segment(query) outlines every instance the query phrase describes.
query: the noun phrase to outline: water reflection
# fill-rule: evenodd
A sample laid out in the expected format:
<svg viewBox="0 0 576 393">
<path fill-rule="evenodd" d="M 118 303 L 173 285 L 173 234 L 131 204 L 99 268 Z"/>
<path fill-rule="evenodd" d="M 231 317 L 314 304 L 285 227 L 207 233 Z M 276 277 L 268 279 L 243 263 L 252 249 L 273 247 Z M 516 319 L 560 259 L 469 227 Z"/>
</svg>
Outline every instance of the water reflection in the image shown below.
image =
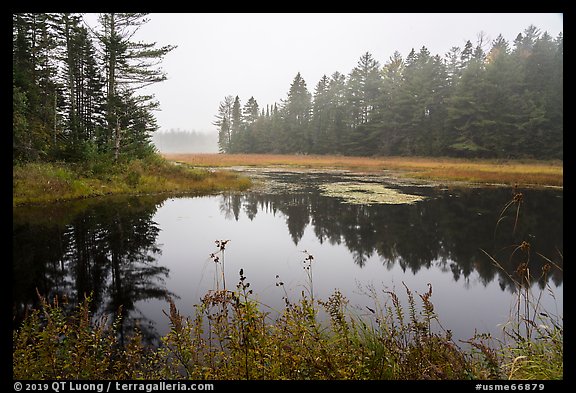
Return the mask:
<svg viewBox="0 0 576 393">
<path fill-rule="evenodd" d="M 542 289 L 550 280 L 559 287 L 564 279 L 560 269 L 551 269 L 547 279 L 538 279 L 547 258 L 562 268 L 563 232 L 562 191 L 495 189 L 440 189 L 428 187 L 401 187 L 403 192 L 427 196 L 425 200 L 412 205 L 352 205 L 320 194 L 318 184 L 343 180 L 335 175 L 268 174 L 271 183 L 281 186 L 240 193 L 230 193 L 210 197 L 167 200 L 165 196 L 120 197 L 14 209 L 13 226 L 13 293 L 15 322 L 20 321 L 27 308 L 39 306 L 36 290 L 47 297 L 68 297 L 71 307 L 89 293 L 93 294 L 92 310 L 95 315 L 123 313 L 123 332 L 138 326 L 147 341 L 154 344 L 166 326 L 157 326 L 166 322 L 158 309 L 166 306 L 165 298 L 183 296 L 182 308 L 202 294 L 191 289 L 209 274 L 206 265 L 212 242 L 232 230 L 234 251 L 229 274 L 235 274 L 241 266 L 265 290 L 275 275 L 281 272 L 283 280 L 296 280 L 300 269 L 286 262 L 288 258 L 277 254 L 293 252 L 284 245 L 305 243 L 314 237 L 323 249 L 345 247 L 351 254 L 339 255 L 330 254 L 331 266 L 317 276 L 329 281 L 345 276 L 346 280 L 325 284 L 327 291 L 337 285 L 354 286 L 354 275 L 359 271 L 381 273 L 371 268 L 379 261 L 387 271 L 411 272 L 413 276 L 425 276 L 435 268 L 455 282 L 479 279 L 485 287 L 496 281 L 502 292 L 514 292 L 514 271 L 528 256 L 526 252 L 513 249 L 524 241 L 530 242 L 529 264 L 534 280 Z M 517 217 L 515 205 L 501 215 L 502 208 L 511 200 L 515 192 L 523 192 L 524 198 Z M 462 288 L 446 285 L 449 307 L 463 297 Z M 481 250 L 485 250 L 500 263 L 507 273 L 496 267 Z M 462 306 L 455 306 L 456 318 L 462 319 Z M 288 229 L 288 234 L 274 230 L 283 226 Z M 470 338 L 467 330 L 461 337 Z"/>
<path fill-rule="evenodd" d="M 562 267 L 563 231 L 563 219 L 562 192 L 497 188 L 439 190 L 421 187 L 404 188 L 405 191 L 428 196 L 425 201 L 410 205 L 366 205 L 344 204 L 337 198 L 326 197 L 320 194 L 317 186 L 324 178 L 303 179 L 299 175 L 280 173 L 269 176 L 280 177 L 284 181 L 298 182 L 299 187 L 288 192 L 231 194 L 221 196 L 220 208 L 227 218 L 238 220 L 241 210 L 253 221 L 259 211 L 283 215 L 294 244 L 298 244 L 308 226 L 312 226 L 319 243 L 344 244 L 351 251 L 355 263 L 361 267 L 374 255 L 378 255 L 383 264 L 390 270 L 397 263 L 404 271 L 409 270 L 414 274 L 423 268 L 430 268 L 433 263 L 452 273 L 454 281 L 469 277 L 473 270 L 477 272 L 485 284 L 497 279 L 502 290 L 514 291 L 514 273 L 520 263 L 528 259 L 533 278 L 542 289 L 550 277 L 557 287 L 562 283 L 563 275 L 559 269 L 551 269 L 546 278 L 542 277 L 542 270 L 549 260 Z M 521 205 L 515 204 L 502 211 L 518 192 L 524 196 Z M 515 250 L 524 240 L 530 244 L 530 252 Z M 500 269 L 491 261 L 491 257 L 500 264 Z"/>
<path fill-rule="evenodd" d="M 139 301 L 149 299 L 164 299 L 168 294 L 165 281 L 169 274 L 169 269 L 156 263 L 157 256 L 161 251 L 156 241 L 160 228 L 152 219 L 163 197 L 133 197 L 129 198 L 108 198 L 104 201 L 93 200 L 38 207 L 27 207 L 14 210 L 13 227 L 13 292 L 15 321 L 21 320 L 27 308 L 38 306 L 39 299 L 36 291 L 51 299 L 55 297 L 69 299 L 68 307 L 73 307 L 88 294 L 92 295 L 91 311 L 96 315 L 106 314 L 116 318 L 120 311 L 122 317 L 121 334 L 138 326 L 146 340 L 152 343 L 157 338 L 152 322 L 139 313 L 135 305 Z"/>
</svg>

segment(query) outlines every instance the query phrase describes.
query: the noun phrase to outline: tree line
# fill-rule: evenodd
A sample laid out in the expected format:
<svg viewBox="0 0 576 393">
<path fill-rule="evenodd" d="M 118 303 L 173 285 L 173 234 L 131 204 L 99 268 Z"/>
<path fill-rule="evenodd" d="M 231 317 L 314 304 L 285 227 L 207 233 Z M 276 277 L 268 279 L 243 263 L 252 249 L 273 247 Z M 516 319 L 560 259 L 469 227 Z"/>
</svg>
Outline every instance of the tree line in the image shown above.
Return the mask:
<svg viewBox="0 0 576 393">
<path fill-rule="evenodd" d="M 162 60 L 175 46 L 156 47 L 156 43 L 146 43 L 136 40 L 136 33 L 148 20 L 144 13 L 108 13 L 99 15 L 97 27 L 93 28 L 84 22 L 82 14 L 66 13 L 16 13 L 13 17 L 13 161 L 51 160 L 80 161 L 97 157 L 107 157 L 114 162 L 124 158 L 141 157 L 155 151 L 149 137 L 158 127 L 153 112 L 159 105 L 152 95 L 143 93 L 143 88 L 166 79 L 166 74 L 158 67 Z"/>
<path fill-rule="evenodd" d="M 424 45 L 419 51 L 412 50 L 405 59 L 397 50 L 383 66 L 368 51 L 361 56 L 355 68 L 346 75 L 335 71 L 330 77 L 323 75 L 311 94 L 300 72 L 295 76 L 285 99 L 261 109 L 253 96 L 242 106 L 239 96 L 226 96 L 219 106 L 214 125 L 218 127 L 218 143 L 220 151 L 226 153 L 275 153 L 373 155 L 404 155 L 563 159 L 563 33 L 555 38 L 531 25 L 518 35 L 511 45 L 500 35 L 489 43 L 483 33 L 479 34 L 475 45 L 469 39 L 462 48 L 454 45 L 444 56 L 432 55 Z"/>
</svg>

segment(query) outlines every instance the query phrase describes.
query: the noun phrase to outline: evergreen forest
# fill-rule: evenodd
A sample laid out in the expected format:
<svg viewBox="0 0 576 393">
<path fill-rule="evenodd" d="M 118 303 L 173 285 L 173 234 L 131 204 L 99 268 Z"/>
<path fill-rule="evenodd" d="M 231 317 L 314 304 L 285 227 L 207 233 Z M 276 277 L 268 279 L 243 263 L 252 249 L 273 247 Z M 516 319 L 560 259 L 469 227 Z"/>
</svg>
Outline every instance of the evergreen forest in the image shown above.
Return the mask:
<svg viewBox="0 0 576 393">
<path fill-rule="evenodd" d="M 553 37 L 532 25 L 519 34 L 511 44 L 500 35 L 490 42 L 483 33 L 478 34 L 475 45 L 469 39 L 463 47 L 454 46 L 444 55 L 432 55 L 424 45 L 417 51 L 413 49 L 405 58 L 397 51 L 382 65 L 370 52 L 365 52 L 347 75 L 337 72 L 322 77 L 316 84 L 312 94 L 300 72 L 295 76 L 285 99 L 280 102 L 260 107 L 253 96 L 243 104 L 238 96 L 228 95 L 220 102 L 214 123 L 218 128 L 218 143 L 220 151 L 226 153 L 262 153 L 329 154 L 368 156 L 399 155 L 509 158 L 563 159 L 563 36 Z"/>
<path fill-rule="evenodd" d="M 85 22 L 82 14 L 64 13 L 18 13 L 12 15 L 13 25 L 13 162 L 51 161 L 80 162 L 90 160 L 127 161 L 148 156 L 155 151 L 150 137 L 158 127 L 153 111 L 160 106 L 153 95 L 144 93 L 144 88 L 167 78 L 160 66 L 161 61 L 175 46 L 156 47 L 156 43 L 147 43 L 137 40 L 137 30 L 148 21 L 145 13 L 116 13 L 99 14 L 97 27 L 91 27 Z"/>
<path fill-rule="evenodd" d="M 404 57 L 396 50 L 383 65 L 367 51 L 348 74 L 337 72 L 322 77 L 311 92 L 301 74 L 296 74 L 284 100 L 261 107 L 253 96 L 243 103 L 238 96 L 228 95 L 220 102 L 214 123 L 217 128 L 219 150 L 225 153 L 329 154 L 368 156 L 400 155 L 510 158 L 563 159 L 563 36 L 552 37 L 531 24 L 510 43 L 500 36 L 489 42 L 481 32 L 473 43 L 469 39 L 463 47 L 454 46 L 444 55 L 433 55 L 423 46 Z M 158 128 L 154 112 L 161 104 L 144 88 L 168 78 L 160 66 L 163 58 L 176 47 L 171 45 L 161 47 L 136 40 L 138 29 L 148 21 L 146 13 L 100 13 L 97 26 L 89 27 L 82 14 L 66 13 L 13 13 L 13 162 L 46 161 L 80 162 L 104 158 L 114 162 L 147 156 L 155 151 L 152 136 Z"/>
</svg>

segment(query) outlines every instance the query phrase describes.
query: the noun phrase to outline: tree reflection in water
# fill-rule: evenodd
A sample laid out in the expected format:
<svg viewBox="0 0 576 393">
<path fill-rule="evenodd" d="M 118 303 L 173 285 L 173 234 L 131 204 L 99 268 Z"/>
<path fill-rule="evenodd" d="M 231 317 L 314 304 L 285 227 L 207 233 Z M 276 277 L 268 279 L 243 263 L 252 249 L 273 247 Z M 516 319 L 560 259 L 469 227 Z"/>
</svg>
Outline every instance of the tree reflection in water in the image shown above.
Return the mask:
<svg viewBox="0 0 576 393">
<path fill-rule="evenodd" d="M 309 175 L 282 173 L 268 174 L 272 182 L 283 183 L 282 187 L 237 193 L 226 193 L 219 196 L 220 211 L 227 220 L 239 221 L 244 214 L 249 220 L 245 233 L 250 233 L 249 223 L 261 214 L 283 217 L 293 244 L 298 245 L 309 228 L 321 244 L 344 245 L 351 253 L 353 262 L 362 268 L 376 256 L 387 269 L 398 268 L 415 274 L 421 270 L 436 267 L 451 275 L 454 281 L 467 280 L 475 273 L 485 286 L 496 279 L 502 291 L 514 292 L 515 288 L 510 276 L 527 255 L 513 249 L 524 241 L 530 242 L 530 269 L 536 281 L 548 258 L 562 268 L 563 216 L 562 191 L 538 190 L 525 190 L 516 228 L 516 205 L 500 216 L 502 209 L 513 198 L 514 190 L 502 188 L 482 188 L 442 189 L 429 187 L 403 186 L 401 192 L 426 196 L 425 200 L 409 205 L 359 205 L 342 203 L 340 199 L 321 195 L 318 185 L 332 181 L 342 181 L 341 177 L 324 174 Z M 109 314 L 114 318 L 120 309 L 123 317 L 121 333 L 132 331 L 136 325 L 150 344 L 158 343 L 155 323 L 138 310 L 139 302 L 178 296 L 168 291 L 169 269 L 158 262 L 162 246 L 156 243 L 161 227 L 153 220 L 166 196 L 139 196 L 135 197 L 112 197 L 35 207 L 14 208 L 13 227 L 13 302 L 15 323 L 20 321 L 28 308 L 39 306 L 37 291 L 47 297 L 69 298 L 69 308 L 83 300 L 85 294 L 92 294 L 92 311 L 94 316 Z M 550 269 L 549 278 L 558 286 L 562 284 L 563 275 L 560 269 Z M 507 273 L 495 267 L 483 250 L 496 259 Z M 176 270 L 178 261 L 167 260 L 166 264 Z M 199 226 L 200 216 L 190 221 L 190 225 Z M 539 288 L 544 288 L 548 280 L 538 280 Z M 190 215 L 206 213 L 189 210 Z"/>
<path fill-rule="evenodd" d="M 158 338 L 152 322 L 138 312 L 135 303 L 149 299 L 165 299 L 167 295 L 175 296 L 167 291 L 165 281 L 170 270 L 156 263 L 156 257 L 161 251 L 156 241 L 160 229 L 152 219 L 164 197 L 144 197 L 114 198 L 102 200 L 82 201 L 46 206 L 14 209 L 13 230 L 13 288 L 15 320 L 20 322 L 27 308 L 39 306 L 38 293 L 51 299 L 55 297 L 68 299 L 68 307 L 74 307 L 88 295 L 92 296 L 91 310 L 94 316 L 109 315 L 112 321 L 121 313 L 122 319 L 120 332 L 122 340 L 125 332 L 131 332 L 137 326 L 147 342 L 154 344 Z"/>
<path fill-rule="evenodd" d="M 347 204 L 338 199 L 324 196 L 318 191 L 319 182 L 335 180 L 316 176 L 306 180 L 299 174 L 278 173 L 268 175 L 273 179 L 284 182 L 298 182 L 299 187 L 279 192 L 253 192 L 240 195 L 236 193 L 222 195 L 220 208 L 227 218 L 237 220 L 242 209 L 251 220 L 258 214 L 258 209 L 283 215 L 294 244 L 298 244 L 309 224 L 320 243 L 343 244 L 353 253 L 354 262 L 361 267 L 374 255 L 378 255 L 383 264 L 389 268 L 397 264 L 405 271 L 417 272 L 422 268 L 429 268 L 434 264 L 440 265 L 443 270 L 451 272 L 455 281 L 468 277 L 475 270 L 485 284 L 497 279 L 502 290 L 515 291 L 510 275 L 527 256 L 512 250 L 526 240 L 531 244 L 530 268 L 536 281 L 539 277 L 547 258 L 562 268 L 563 230 L 562 191 L 526 189 L 517 221 L 515 205 L 500 216 L 503 207 L 511 201 L 517 191 L 509 188 L 473 188 L 441 189 L 426 187 L 403 187 L 404 192 L 428 196 L 425 200 L 415 204 L 387 205 L 378 204 L 370 205 Z M 551 269 L 549 276 L 557 286 L 562 283 L 563 275 L 559 269 Z M 496 267 L 482 249 L 499 262 L 506 272 Z M 544 288 L 547 280 L 539 280 L 539 288 Z"/>
</svg>

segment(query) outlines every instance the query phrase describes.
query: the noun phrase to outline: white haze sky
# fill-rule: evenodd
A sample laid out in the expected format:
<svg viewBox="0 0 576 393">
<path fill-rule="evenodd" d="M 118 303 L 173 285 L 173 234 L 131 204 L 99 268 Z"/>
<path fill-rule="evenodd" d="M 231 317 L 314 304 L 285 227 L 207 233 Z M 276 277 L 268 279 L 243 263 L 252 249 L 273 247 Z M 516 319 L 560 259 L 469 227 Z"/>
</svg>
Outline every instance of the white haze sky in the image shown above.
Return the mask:
<svg viewBox="0 0 576 393">
<path fill-rule="evenodd" d="M 165 57 L 161 67 L 167 74 L 168 80 L 156 84 L 147 91 L 155 95 L 162 109 L 155 113 L 161 130 L 176 128 L 206 132 L 217 132 L 213 123 L 220 103 L 226 95 L 239 96 L 242 107 L 252 95 L 262 108 L 286 98 L 293 79 L 299 71 L 312 95 L 323 74 L 329 77 L 336 71 L 346 75 L 356 66 L 361 55 L 369 51 L 382 67 L 397 49 L 404 59 L 413 47 L 416 51 L 425 45 L 432 55 L 444 56 L 453 46 L 463 47 L 468 39 L 475 45 L 480 32 L 484 32 L 487 47 L 501 33 L 512 47 L 515 37 L 532 24 L 556 38 L 563 29 L 563 14 L 559 13 L 233 13 L 153 13 L 148 16 L 150 21 L 139 29 L 137 38 L 145 42 L 156 42 L 157 46 L 174 45 L 179 46 Z M 95 14 L 89 14 L 84 17 L 90 24 L 97 19 Z"/>
</svg>

